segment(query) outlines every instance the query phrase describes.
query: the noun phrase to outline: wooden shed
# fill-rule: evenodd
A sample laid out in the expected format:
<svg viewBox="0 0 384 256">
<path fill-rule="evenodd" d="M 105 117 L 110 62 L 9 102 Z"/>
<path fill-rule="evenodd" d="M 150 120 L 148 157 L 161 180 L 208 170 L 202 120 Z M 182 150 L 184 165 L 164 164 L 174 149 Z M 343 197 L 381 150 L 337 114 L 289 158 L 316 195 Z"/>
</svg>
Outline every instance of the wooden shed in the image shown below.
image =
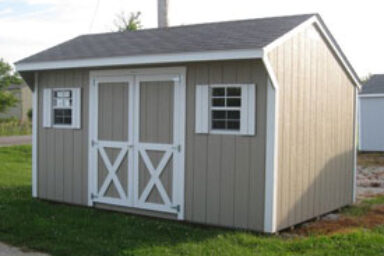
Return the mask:
<svg viewBox="0 0 384 256">
<path fill-rule="evenodd" d="M 268 232 L 272 233 L 353 203 L 355 196 L 355 165 L 356 157 L 355 128 L 356 98 L 359 79 L 319 16 L 314 14 L 302 15 L 140 30 L 135 32 L 106 33 L 80 36 L 17 62 L 16 67 L 33 90 L 34 105 L 33 142 L 33 196 L 42 199 L 203 224 Z"/>
<path fill-rule="evenodd" d="M 384 151 L 384 131 L 382 127 L 384 127 L 384 74 L 374 74 L 370 79 L 365 82 L 359 95 L 359 142 L 359 151 L 373 152 Z"/>
</svg>

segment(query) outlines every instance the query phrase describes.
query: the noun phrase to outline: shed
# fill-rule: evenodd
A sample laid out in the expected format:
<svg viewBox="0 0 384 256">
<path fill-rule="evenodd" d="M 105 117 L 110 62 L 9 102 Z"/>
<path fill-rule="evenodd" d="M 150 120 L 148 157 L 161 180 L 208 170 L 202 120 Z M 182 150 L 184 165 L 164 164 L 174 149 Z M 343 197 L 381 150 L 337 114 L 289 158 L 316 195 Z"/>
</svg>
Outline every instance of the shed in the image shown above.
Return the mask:
<svg viewBox="0 0 384 256">
<path fill-rule="evenodd" d="M 353 203 L 355 196 L 355 119 L 356 98 L 359 79 L 319 16 L 315 14 L 309 14 L 152 29 L 145 29 L 140 31 L 83 35 L 31 56 L 16 63 L 17 69 L 33 89 L 34 101 L 33 152 L 33 196 L 43 199 L 203 224 L 268 232 L 272 233 Z"/>
<path fill-rule="evenodd" d="M 23 122 L 28 121 L 28 112 L 32 107 L 32 94 L 30 88 L 24 83 L 20 84 L 13 84 L 9 86 L 6 90 L 13 94 L 17 100 L 17 101 L 16 105 L 11 107 L 4 112 L 5 113 L 0 113 L 0 119 L 3 119 L 14 118 L 18 120 Z"/>
<path fill-rule="evenodd" d="M 384 127 L 384 74 L 375 74 L 370 77 L 363 85 L 362 89 L 359 95 L 359 151 L 370 151 L 374 152 L 379 151 L 384 151 L 384 131 L 382 127 Z"/>
</svg>

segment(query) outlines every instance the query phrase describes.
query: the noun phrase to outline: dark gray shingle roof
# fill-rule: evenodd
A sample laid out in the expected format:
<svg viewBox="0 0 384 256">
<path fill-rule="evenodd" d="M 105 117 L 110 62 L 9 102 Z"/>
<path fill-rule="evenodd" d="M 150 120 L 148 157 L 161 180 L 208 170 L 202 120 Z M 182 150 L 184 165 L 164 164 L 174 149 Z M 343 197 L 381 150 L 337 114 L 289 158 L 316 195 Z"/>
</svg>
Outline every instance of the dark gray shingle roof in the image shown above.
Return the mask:
<svg viewBox="0 0 384 256">
<path fill-rule="evenodd" d="M 384 93 L 384 74 L 374 74 L 376 75 L 372 75 L 370 79 L 363 84 L 360 94 L 369 94 Z"/>
<path fill-rule="evenodd" d="M 50 61 L 73 60 L 78 59 L 144 55 L 174 53 L 207 51 L 214 50 L 255 49 L 264 47 L 273 41 L 302 23 L 313 16 L 312 14 L 268 18 L 203 24 L 153 29 L 146 29 L 133 32 L 120 32 L 97 34 L 83 35 L 21 60 L 16 63 L 28 63 Z"/>
</svg>

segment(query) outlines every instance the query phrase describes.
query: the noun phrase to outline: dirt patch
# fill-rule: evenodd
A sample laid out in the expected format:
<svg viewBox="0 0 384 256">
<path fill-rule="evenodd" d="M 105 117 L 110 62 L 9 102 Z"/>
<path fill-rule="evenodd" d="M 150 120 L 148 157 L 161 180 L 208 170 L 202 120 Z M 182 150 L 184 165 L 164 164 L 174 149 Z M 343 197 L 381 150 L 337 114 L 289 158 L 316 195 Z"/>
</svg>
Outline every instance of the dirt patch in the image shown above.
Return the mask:
<svg viewBox="0 0 384 256">
<path fill-rule="evenodd" d="M 384 205 L 378 205 L 369 210 L 369 212 L 363 216 L 359 217 L 340 216 L 337 220 L 328 220 L 324 219 L 317 221 L 304 224 L 300 227 L 295 230 L 291 231 L 293 234 L 300 235 L 320 234 L 324 235 L 328 235 L 344 233 L 349 233 L 354 231 L 359 228 L 373 228 L 377 226 L 384 225 Z"/>
<path fill-rule="evenodd" d="M 384 153 L 365 153 L 358 155 L 357 180 L 357 200 L 360 201 L 363 199 L 379 195 L 384 195 Z"/>
</svg>

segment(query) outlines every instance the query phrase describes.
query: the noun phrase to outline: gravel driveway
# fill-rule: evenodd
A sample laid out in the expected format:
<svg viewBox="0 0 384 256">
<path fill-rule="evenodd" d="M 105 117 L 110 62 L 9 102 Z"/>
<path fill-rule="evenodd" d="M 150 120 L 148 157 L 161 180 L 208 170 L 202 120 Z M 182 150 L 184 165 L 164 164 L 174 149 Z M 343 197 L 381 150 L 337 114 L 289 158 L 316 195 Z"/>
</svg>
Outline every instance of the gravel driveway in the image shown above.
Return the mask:
<svg viewBox="0 0 384 256">
<path fill-rule="evenodd" d="M 1 242 L 0 243 L 0 256 L 50 256 L 47 254 L 37 252 L 23 251 L 21 249 L 7 245 Z"/>
</svg>

